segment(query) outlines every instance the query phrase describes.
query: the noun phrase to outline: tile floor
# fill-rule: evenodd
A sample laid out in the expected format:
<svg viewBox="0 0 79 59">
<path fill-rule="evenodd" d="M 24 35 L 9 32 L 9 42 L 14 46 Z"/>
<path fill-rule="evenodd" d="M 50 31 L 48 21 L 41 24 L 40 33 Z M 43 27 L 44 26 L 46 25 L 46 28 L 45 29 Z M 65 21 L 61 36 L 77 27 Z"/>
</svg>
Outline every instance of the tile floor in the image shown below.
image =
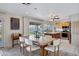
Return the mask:
<svg viewBox="0 0 79 59">
<path fill-rule="evenodd" d="M 79 52 L 78 49 L 77 49 L 73 46 L 69 44 L 68 40 L 63 40 L 61 41 L 60 50 L 60 56 L 79 56 Z M 20 53 L 20 50 L 18 46 L 13 47 L 15 48 L 0 48 L 0 56 L 28 56 L 30 55 L 26 52 L 28 54 L 23 55 L 21 51 Z M 39 51 L 40 50 L 34 52 L 33 51 L 32 56 L 40 56 Z M 51 54 L 48 55 L 51 56 Z"/>
</svg>

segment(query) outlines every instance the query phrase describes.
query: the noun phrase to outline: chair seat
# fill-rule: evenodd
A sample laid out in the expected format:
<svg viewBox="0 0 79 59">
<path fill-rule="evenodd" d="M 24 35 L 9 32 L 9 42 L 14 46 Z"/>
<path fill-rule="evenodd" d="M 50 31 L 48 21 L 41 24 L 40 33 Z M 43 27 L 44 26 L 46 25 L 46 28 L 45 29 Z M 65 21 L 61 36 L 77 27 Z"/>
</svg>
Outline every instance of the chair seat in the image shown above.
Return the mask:
<svg viewBox="0 0 79 59">
<path fill-rule="evenodd" d="M 30 52 L 30 47 L 31 47 L 31 51 L 34 51 L 40 49 L 40 47 L 34 45 L 32 46 L 30 46 L 26 47 L 26 50 Z"/>
<path fill-rule="evenodd" d="M 50 46 L 45 47 L 45 51 L 46 50 L 53 52 L 54 52 L 54 48 L 55 49 L 56 52 L 58 50 L 57 46 L 56 49 L 55 48 L 56 47 L 52 45 L 48 45 Z"/>
</svg>

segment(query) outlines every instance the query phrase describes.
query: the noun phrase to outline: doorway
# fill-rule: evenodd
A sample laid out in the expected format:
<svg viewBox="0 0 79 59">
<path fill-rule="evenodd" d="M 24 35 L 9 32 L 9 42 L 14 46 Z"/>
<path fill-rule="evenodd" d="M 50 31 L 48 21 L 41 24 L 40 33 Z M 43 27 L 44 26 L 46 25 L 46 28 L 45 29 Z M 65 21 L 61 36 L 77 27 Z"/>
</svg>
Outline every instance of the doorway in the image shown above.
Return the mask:
<svg viewBox="0 0 79 59">
<path fill-rule="evenodd" d="M 67 40 L 71 45 L 71 21 L 59 21 L 56 23 L 57 29 L 58 30 L 61 32 L 61 36 L 63 40 Z M 59 30 L 60 28 L 61 30 L 62 31 Z"/>
</svg>

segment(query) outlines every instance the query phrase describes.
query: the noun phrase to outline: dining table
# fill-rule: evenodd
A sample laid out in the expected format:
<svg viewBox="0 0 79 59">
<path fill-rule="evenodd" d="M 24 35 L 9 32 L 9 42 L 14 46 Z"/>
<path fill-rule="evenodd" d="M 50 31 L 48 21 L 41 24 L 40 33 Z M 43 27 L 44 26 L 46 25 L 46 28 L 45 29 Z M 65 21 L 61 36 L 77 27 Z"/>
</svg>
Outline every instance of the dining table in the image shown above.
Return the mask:
<svg viewBox="0 0 79 59">
<path fill-rule="evenodd" d="M 39 46 L 40 48 L 40 56 L 44 56 L 48 55 L 48 51 L 44 49 L 44 48 L 49 45 L 47 44 L 53 41 L 53 38 L 52 40 L 45 38 L 43 36 L 38 39 L 33 39 L 35 40 L 31 39 L 35 45 Z"/>
<path fill-rule="evenodd" d="M 24 36 L 25 38 L 28 38 L 29 40 L 32 40 L 34 45 L 36 45 L 40 47 L 40 56 L 45 56 L 48 55 L 48 51 L 47 50 L 45 50 L 45 47 L 47 47 L 49 45 L 49 43 L 51 43 L 51 42 L 53 43 L 53 40 L 55 40 L 61 37 L 60 34 L 58 32 L 53 32 L 53 33 L 46 33 L 45 36 L 40 36 L 40 38 L 36 38 L 34 36 L 30 36 L 28 37 L 28 36 Z M 52 39 L 44 37 L 47 35 L 47 36 L 51 36 Z M 54 37 L 48 34 L 52 34 L 52 35 L 55 34 Z M 53 44 L 52 45 L 53 45 Z"/>
</svg>

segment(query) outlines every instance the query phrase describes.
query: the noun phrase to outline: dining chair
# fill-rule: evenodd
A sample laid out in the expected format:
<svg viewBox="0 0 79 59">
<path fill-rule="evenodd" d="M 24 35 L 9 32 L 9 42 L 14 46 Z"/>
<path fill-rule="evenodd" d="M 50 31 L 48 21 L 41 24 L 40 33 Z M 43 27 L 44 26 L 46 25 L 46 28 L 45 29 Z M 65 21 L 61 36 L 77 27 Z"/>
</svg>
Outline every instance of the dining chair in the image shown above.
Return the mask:
<svg viewBox="0 0 79 59">
<path fill-rule="evenodd" d="M 54 57 L 57 53 L 59 56 L 59 48 L 61 41 L 61 39 L 57 39 L 53 40 L 53 45 L 47 45 L 49 46 L 45 47 L 45 50 L 49 51 L 53 53 L 54 53 Z"/>
<path fill-rule="evenodd" d="M 25 39 L 25 43 L 26 47 L 25 48 L 26 52 L 27 52 L 31 53 L 29 54 L 32 55 L 32 52 L 40 49 L 41 48 L 36 45 L 33 45 L 33 41 L 28 39 Z"/>
<path fill-rule="evenodd" d="M 18 44 L 19 37 L 23 34 L 17 33 L 12 33 L 11 35 L 12 43 L 12 47 L 16 46 L 15 45 Z M 15 44 L 15 41 L 17 41 L 17 43 Z"/>
<path fill-rule="evenodd" d="M 20 52 L 23 52 L 24 55 L 24 49 L 25 45 L 24 42 L 25 44 L 24 40 L 25 42 L 24 37 L 20 36 L 22 37 L 19 37 L 19 39 L 20 45 L 19 43 L 20 48 Z"/>
</svg>

